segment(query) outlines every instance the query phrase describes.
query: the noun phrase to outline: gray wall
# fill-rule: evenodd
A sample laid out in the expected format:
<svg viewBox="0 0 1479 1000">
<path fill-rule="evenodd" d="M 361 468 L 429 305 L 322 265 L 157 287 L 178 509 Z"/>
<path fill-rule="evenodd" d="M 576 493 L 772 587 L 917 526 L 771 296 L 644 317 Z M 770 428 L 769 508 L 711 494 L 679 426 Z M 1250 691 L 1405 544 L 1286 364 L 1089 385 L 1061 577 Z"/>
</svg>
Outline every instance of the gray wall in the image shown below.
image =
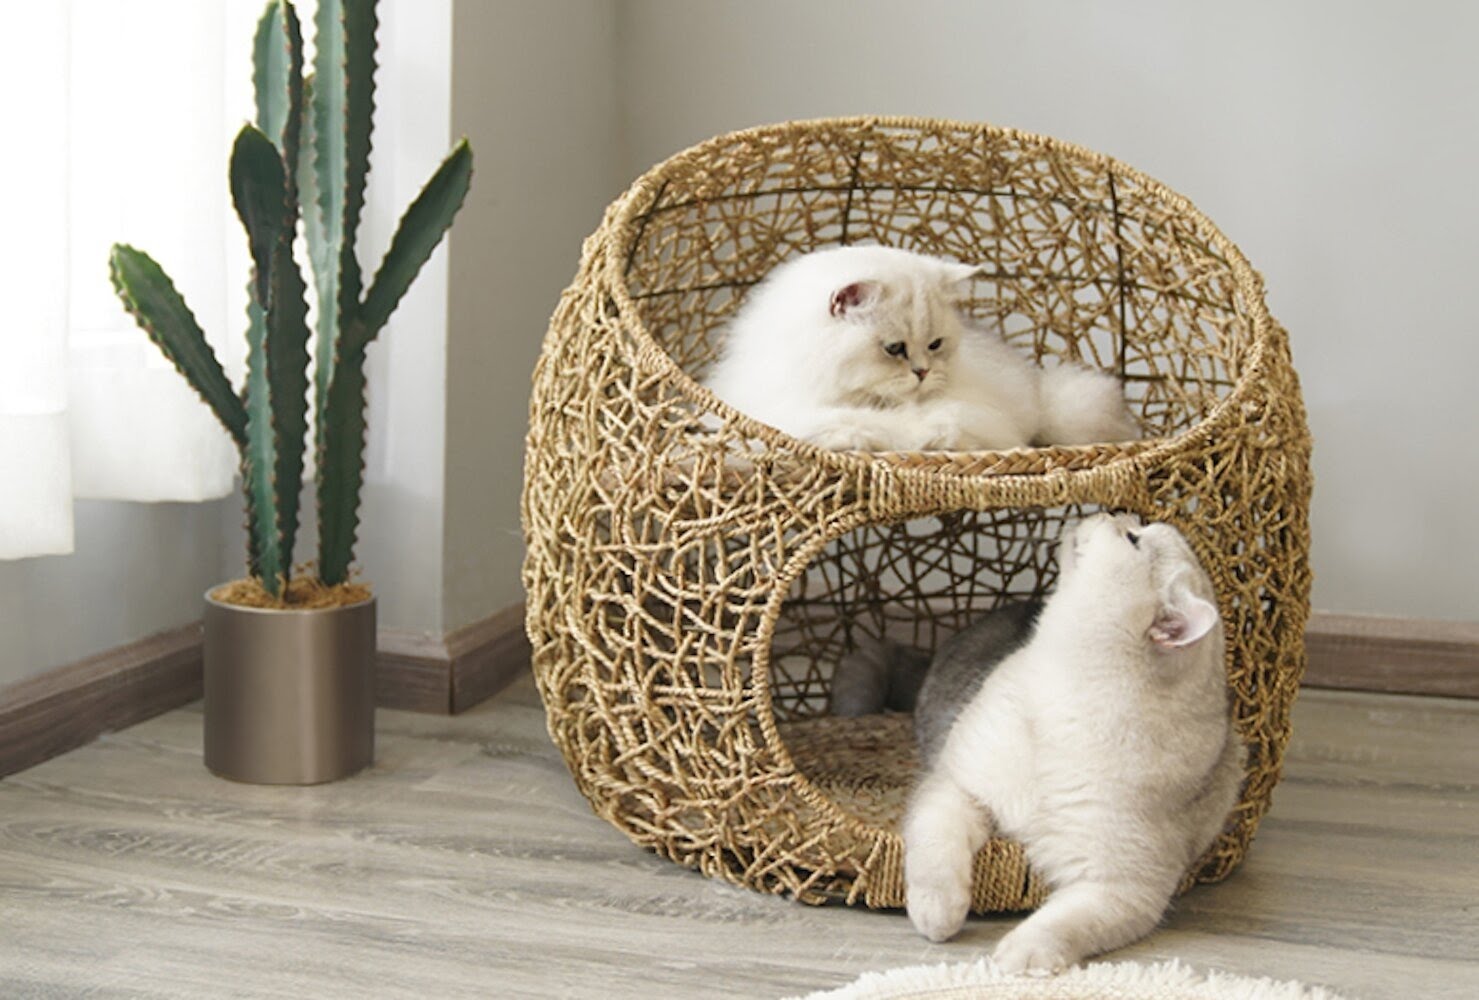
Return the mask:
<svg viewBox="0 0 1479 1000">
<path fill-rule="evenodd" d="M 437 249 L 368 353 L 368 425 L 365 484 L 356 557 L 365 579 L 375 589 L 379 627 L 441 635 L 444 624 L 442 583 L 445 494 L 448 257 L 451 243 Z M 380 66 L 377 77 L 375 129 L 363 231 L 357 248 L 367 278 L 377 268 L 401 215 L 450 149 L 450 70 L 452 43 L 452 0 L 381 3 Z M 300 547 L 300 558 L 310 557 L 314 549 Z"/>
<path fill-rule="evenodd" d="M 1289 329 L 1316 440 L 1314 524 L 1315 604 L 1319 609 L 1465 620 L 1479 619 L 1479 520 L 1470 513 L 1479 490 L 1479 392 L 1479 302 L 1470 293 L 1479 259 L 1479 186 L 1472 181 L 1479 154 L 1479 6 L 1456 2 L 1400 4 L 1263 0 L 1233 4 L 1132 0 L 1039 3 L 851 0 L 620 0 L 618 55 L 628 177 L 681 148 L 722 131 L 773 121 L 843 114 L 903 114 L 989 121 L 1065 138 L 1121 158 L 1190 197 L 1240 246 L 1266 277 L 1271 308 Z"/>
<path fill-rule="evenodd" d="M 199 620 L 203 591 L 224 578 L 223 566 L 240 564 L 240 551 L 223 551 L 221 525 L 229 500 L 195 504 L 140 504 L 79 500 L 75 506 L 75 554 L 0 562 L 0 686 L 91 656 L 101 651 Z"/>
<path fill-rule="evenodd" d="M 615 6 L 589 0 L 502 0 L 496 3 L 460 2 L 455 6 L 453 129 L 470 136 L 477 151 L 477 171 L 470 199 L 458 220 L 452 257 L 448 341 L 444 617 L 449 630 L 523 599 L 518 572 L 523 550 L 518 511 L 531 372 L 552 310 L 577 269 L 582 239 L 598 226 L 604 208 L 623 188 L 615 147 L 618 135 L 615 84 Z"/>
</svg>

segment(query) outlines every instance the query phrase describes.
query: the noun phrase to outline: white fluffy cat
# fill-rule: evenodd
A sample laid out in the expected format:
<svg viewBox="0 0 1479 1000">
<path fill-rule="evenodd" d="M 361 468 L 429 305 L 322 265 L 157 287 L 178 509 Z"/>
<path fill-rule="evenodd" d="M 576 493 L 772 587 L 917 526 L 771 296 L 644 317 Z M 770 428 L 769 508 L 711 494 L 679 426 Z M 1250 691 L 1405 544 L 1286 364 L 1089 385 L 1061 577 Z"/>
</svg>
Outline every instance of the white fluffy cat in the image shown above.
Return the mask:
<svg viewBox="0 0 1479 1000">
<path fill-rule="evenodd" d="M 903 828 L 908 913 L 916 928 L 933 941 L 948 939 L 961 928 L 969 907 L 972 857 L 992 833 L 1021 841 L 1030 863 L 1051 889 L 1043 905 L 997 944 L 992 958 L 1004 971 L 1049 973 L 1143 937 L 1159 922 L 1184 874 L 1217 837 L 1237 799 L 1246 751 L 1232 724 L 1223 661 L 1224 640 L 1211 584 L 1180 532 L 1166 524 L 1143 525 L 1131 515 L 1090 516 L 1064 534 L 1060 547 L 1060 584 L 1043 607 L 1030 639 L 993 669 L 954 722 L 912 797 Z"/>
<path fill-rule="evenodd" d="M 1129 440 L 1139 436 L 1115 376 L 1072 363 L 1044 370 L 990 331 L 966 325 L 958 308 L 979 268 L 886 246 L 848 246 L 812 252 L 780 265 L 754 290 L 729 325 L 722 353 L 706 377 L 706 385 L 734 407 L 783 431 L 827 448 L 870 450 L 997 450 L 1037 444 L 1077 444 Z"/>
</svg>

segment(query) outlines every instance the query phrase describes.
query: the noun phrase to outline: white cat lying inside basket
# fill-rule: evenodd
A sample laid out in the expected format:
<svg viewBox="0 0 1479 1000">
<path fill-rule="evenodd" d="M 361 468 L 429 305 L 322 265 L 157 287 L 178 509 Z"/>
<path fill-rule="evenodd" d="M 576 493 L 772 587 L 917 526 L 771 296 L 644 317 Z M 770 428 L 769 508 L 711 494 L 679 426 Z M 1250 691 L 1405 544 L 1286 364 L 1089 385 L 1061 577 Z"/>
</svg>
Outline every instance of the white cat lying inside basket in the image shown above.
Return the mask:
<svg viewBox="0 0 1479 1000">
<path fill-rule="evenodd" d="M 848 119 L 779 125 L 716 138 L 654 167 L 608 210 L 553 318 L 534 380 L 524 491 L 528 627 L 551 734 L 592 806 L 638 843 L 712 876 L 801 899 L 899 907 L 905 903 L 900 818 L 918 766 L 906 716 L 883 713 L 844 719 L 826 715 L 834 666 L 869 637 L 894 636 L 926 650 L 1003 601 L 1044 596 L 1056 580 L 1052 547 L 1066 521 L 1108 508 L 1175 525 L 1208 572 L 1221 616 L 1234 724 L 1249 756 L 1233 818 L 1183 882 L 1220 880 L 1239 862 L 1268 803 L 1289 734 L 1288 714 L 1302 670 L 1308 587 L 1309 438 L 1285 334 L 1267 313 L 1258 277 L 1234 245 L 1187 201 L 1130 167 L 1067 143 L 984 125 L 898 119 Z M 978 452 L 873 452 L 822 448 L 730 405 L 701 384 L 724 348 L 724 333 L 751 291 L 782 264 L 833 246 L 888 246 L 975 266 L 958 308 L 1044 369 L 1070 362 L 1111 374 L 1143 439 Z M 993 837 L 974 856 L 969 906 L 976 911 L 1025 909 L 1042 901 L 1044 888 L 1017 842 Z M 921 346 L 902 336 L 876 344 L 904 384 L 930 385 L 911 370 Z M 843 318 L 871 304 L 869 287 L 826 293 Z M 821 378 L 805 362 L 790 374 Z"/>
<path fill-rule="evenodd" d="M 849 246 L 820 250 L 780 264 L 748 297 L 728 327 L 722 348 L 704 383 L 723 400 L 752 417 L 825 448 L 882 451 L 1002 451 L 1034 445 L 1072 445 L 1128 441 L 1140 436 L 1115 377 L 1071 361 L 1049 368 L 1038 367 L 990 330 L 964 323 L 958 310 L 983 268 L 891 247 Z"/>
</svg>

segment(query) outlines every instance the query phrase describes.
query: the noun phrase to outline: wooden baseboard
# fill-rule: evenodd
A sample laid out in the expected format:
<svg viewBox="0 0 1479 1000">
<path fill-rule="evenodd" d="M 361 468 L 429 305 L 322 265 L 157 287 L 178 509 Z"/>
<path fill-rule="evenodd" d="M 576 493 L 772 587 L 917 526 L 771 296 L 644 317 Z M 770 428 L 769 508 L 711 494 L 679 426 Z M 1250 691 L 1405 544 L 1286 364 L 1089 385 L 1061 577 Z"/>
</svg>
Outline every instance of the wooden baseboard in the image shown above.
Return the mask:
<svg viewBox="0 0 1479 1000">
<path fill-rule="evenodd" d="M 116 731 L 202 697 L 202 638 L 198 622 L 117 648 L 0 689 L 0 778 L 87 743 L 106 732 Z M 520 603 L 440 638 L 382 629 L 377 637 L 377 704 L 383 707 L 443 714 L 461 712 L 496 693 L 529 667 L 529 651 Z"/>
<path fill-rule="evenodd" d="M 494 695 L 530 668 L 532 652 L 525 628 L 525 607 L 522 602 L 449 634 L 446 640 L 451 665 L 452 691 L 450 710 L 453 714 L 462 712 Z"/>
<path fill-rule="evenodd" d="M 201 697 L 202 639 L 198 623 L 147 638 L 0 689 L 0 778 L 92 741 L 97 735 L 126 727 Z"/>
<path fill-rule="evenodd" d="M 0 778 L 87 743 L 103 733 L 123 728 L 201 697 L 201 637 L 198 623 L 132 643 L 0 690 Z M 1303 682 L 1310 687 L 1479 698 L 1479 624 L 1315 613 L 1307 630 L 1308 668 Z M 377 702 L 385 707 L 444 714 L 462 712 L 497 692 L 528 668 L 530 652 L 523 626 L 524 609 L 520 603 L 440 638 L 385 629 L 378 636 Z"/>
<path fill-rule="evenodd" d="M 460 713 L 495 694 L 529 667 L 530 651 L 524 628 L 524 607 L 522 602 L 440 638 L 414 633 L 382 629 L 378 637 L 377 701 L 381 706 L 436 713 Z"/>
<path fill-rule="evenodd" d="M 1437 621 L 1317 612 L 1313 615 L 1306 632 L 1308 665 L 1303 684 L 1313 687 L 1472 698 L 1479 698 L 1479 623 Z"/>
</svg>

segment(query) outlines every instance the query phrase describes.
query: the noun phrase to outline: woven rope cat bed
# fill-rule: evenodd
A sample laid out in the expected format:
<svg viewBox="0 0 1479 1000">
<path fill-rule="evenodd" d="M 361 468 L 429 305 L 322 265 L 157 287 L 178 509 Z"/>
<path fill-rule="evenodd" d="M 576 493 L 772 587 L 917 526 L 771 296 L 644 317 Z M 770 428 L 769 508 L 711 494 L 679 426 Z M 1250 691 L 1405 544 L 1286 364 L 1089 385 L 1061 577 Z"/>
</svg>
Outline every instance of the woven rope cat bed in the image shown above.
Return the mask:
<svg viewBox="0 0 1479 1000">
<path fill-rule="evenodd" d="M 523 502 L 528 633 L 551 734 L 593 808 L 638 843 L 711 876 L 801 899 L 896 907 L 905 901 L 898 824 L 915 764 L 907 716 L 827 717 L 830 671 L 860 636 L 886 633 L 928 647 L 1003 599 L 1043 594 L 1053 584 L 1052 544 L 1064 520 L 1100 508 L 1123 508 L 1179 526 L 1210 571 L 1224 616 L 1237 725 L 1251 752 L 1242 801 L 1193 877 L 1217 881 L 1238 864 L 1269 802 L 1289 733 L 1289 712 L 1303 668 L 1308 596 L 1309 435 L 1284 332 L 1266 311 L 1260 279 L 1234 245 L 1185 199 L 1118 161 L 1062 142 L 991 126 L 907 119 L 844 119 L 785 124 L 721 136 L 677 155 L 642 176 L 607 212 L 553 318 L 534 377 Z M 774 264 L 815 247 L 878 242 L 985 264 L 969 309 L 1027 351 L 1079 359 L 1119 373 L 1146 439 L 1132 443 L 975 453 L 866 454 L 822 451 L 735 412 L 694 381 L 715 354 L 726 318 Z M 1044 896 L 1017 844 L 993 840 L 977 857 L 973 905 L 978 911 L 1030 908 Z"/>
</svg>

